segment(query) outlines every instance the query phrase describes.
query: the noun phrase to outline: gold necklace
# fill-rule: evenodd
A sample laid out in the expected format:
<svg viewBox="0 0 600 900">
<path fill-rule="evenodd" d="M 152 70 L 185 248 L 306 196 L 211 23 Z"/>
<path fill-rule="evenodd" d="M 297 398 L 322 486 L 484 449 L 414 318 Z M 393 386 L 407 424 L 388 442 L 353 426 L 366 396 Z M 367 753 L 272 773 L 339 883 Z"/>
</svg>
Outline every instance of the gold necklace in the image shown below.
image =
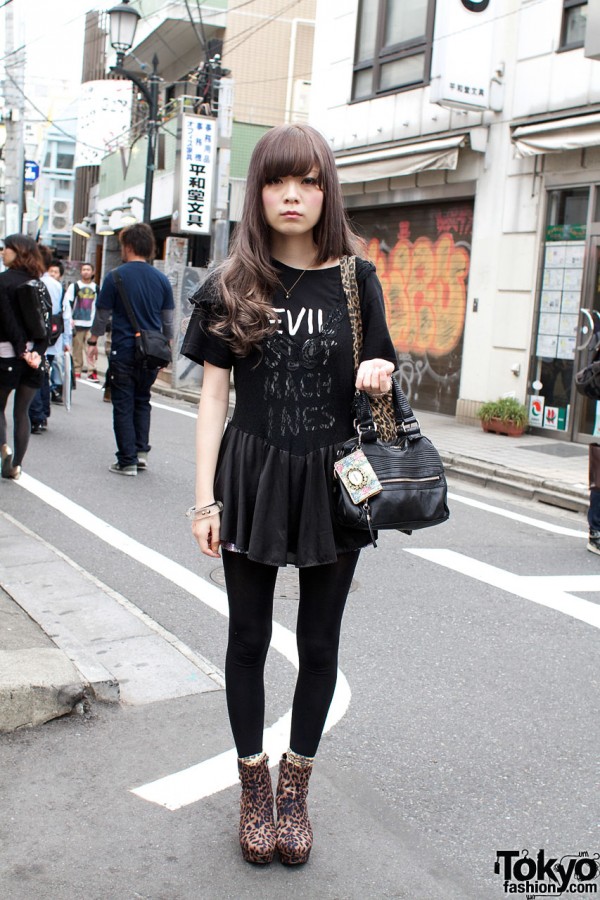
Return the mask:
<svg viewBox="0 0 600 900">
<path fill-rule="evenodd" d="M 277 280 L 281 286 L 285 294 L 286 301 L 287 299 L 288 301 L 292 292 L 303 276 L 308 269 L 304 269 L 301 273 L 292 286 L 288 290 L 282 283 L 278 276 L 276 276 Z"/>
</svg>

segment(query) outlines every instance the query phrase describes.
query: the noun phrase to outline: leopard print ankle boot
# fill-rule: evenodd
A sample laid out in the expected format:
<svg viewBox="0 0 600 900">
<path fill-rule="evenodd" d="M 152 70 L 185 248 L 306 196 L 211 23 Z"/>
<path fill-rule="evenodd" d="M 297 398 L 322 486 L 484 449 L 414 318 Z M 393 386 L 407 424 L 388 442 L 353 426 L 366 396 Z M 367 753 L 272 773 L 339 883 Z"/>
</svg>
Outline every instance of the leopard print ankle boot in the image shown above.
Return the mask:
<svg viewBox="0 0 600 900">
<path fill-rule="evenodd" d="M 313 840 L 312 828 L 308 815 L 307 802 L 308 784 L 312 770 L 312 765 L 300 766 L 293 764 L 284 753 L 280 762 L 278 783 L 276 796 L 277 816 L 277 848 L 283 865 L 296 865 L 306 863 L 309 857 Z"/>
<path fill-rule="evenodd" d="M 238 768 L 242 789 L 240 808 L 240 819 L 239 836 L 242 853 L 246 861 L 258 864 L 267 864 L 273 860 L 276 841 L 276 834 L 274 820 L 274 798 L 268 763 L 268 758 L 265 754 L 258 763 L 250 764 L 238 758 Z"/>
</svg>

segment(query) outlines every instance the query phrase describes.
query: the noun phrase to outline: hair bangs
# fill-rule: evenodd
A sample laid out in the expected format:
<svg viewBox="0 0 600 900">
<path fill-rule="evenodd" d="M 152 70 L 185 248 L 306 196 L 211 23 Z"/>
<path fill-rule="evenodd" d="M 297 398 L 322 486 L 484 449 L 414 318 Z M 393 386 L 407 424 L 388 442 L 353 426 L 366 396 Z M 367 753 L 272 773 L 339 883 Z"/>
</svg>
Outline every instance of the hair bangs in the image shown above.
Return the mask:
<svg viewBox="0 0 600 900">
<path fill-rule="evenodd" d="M 319 169 L 319 182 L 321 176 L 322 166 L 318 150 L 308 133 L 301 129 L 283 126 L 273 129 L 268 133 L 264 148 L 264 156 L 262 162 L 262 179 L 263 185 L 274 178 L 290 176 L 297 177 L 306 175 L 314 168 Z"/>
</svg>

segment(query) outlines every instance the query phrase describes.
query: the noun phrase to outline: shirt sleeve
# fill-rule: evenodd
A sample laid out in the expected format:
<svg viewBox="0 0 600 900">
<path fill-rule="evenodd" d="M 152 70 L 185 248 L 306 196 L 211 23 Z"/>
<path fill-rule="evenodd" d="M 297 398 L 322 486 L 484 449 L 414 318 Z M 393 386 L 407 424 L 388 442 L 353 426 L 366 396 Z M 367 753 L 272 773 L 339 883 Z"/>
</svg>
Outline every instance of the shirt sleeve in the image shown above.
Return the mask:
<svg viewBox="0 0 600 900">
<path fill-rule="evenodd" d="M 175 306 L 173 294 L 172 287 L 170 282 L 166 276 L 164 276 L 164 295 L 163 299 L 162 310 L 174 310 Z"/>
<path fill-rule="evenodd" d="M 397 368 L 397 354 L 390 336 L 385 316 L 385 307 L 382 288 L 373 265 L 362 260 L 357 260 L 357 278 L 359 286 L 363 329 L 363 347 L 360 361 L 378 358 L 392 362 Z"/>
<path fill-rule="evenodd" d="M 112 273 L 108 273 L 105 278 L 99 293 L 97 297 L 96 306 L 98 308 L 113 310 L 115 298 L 117 292 L 115 283 L 113 278 Z"/>
<path fill-rule="evenodd" d="M 201 365 L 207 362 L 220 368 L 231 369 L 236 358 L 230 347 L 224 339 L 214 334 L 209 330 L 211 323 L 215 320 L 219 302 L 211 289 L 211 285 L 203 285 L 193 298 L 194 308 L 184 339 L 181 350 L 182 355 Z"/>
</svg>

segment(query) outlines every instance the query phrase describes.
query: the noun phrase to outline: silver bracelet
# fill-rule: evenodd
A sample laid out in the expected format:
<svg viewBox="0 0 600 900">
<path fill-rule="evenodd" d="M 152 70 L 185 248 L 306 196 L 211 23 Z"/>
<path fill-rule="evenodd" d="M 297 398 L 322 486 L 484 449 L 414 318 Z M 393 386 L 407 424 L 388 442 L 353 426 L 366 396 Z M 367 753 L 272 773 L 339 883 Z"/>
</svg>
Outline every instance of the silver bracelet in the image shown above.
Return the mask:
<svg viewBox="0 0 600 900">
<path fill-rule="evenodd" d="M 185 514 L 189 518 L 193 518 L 195 519 L 216 514 L 221 512 L 223 508 L 223 503 L 220 501 L 213 501 L 215 502 L 199 508 L 195 506 L 189 507 Z"/>
</svg>

